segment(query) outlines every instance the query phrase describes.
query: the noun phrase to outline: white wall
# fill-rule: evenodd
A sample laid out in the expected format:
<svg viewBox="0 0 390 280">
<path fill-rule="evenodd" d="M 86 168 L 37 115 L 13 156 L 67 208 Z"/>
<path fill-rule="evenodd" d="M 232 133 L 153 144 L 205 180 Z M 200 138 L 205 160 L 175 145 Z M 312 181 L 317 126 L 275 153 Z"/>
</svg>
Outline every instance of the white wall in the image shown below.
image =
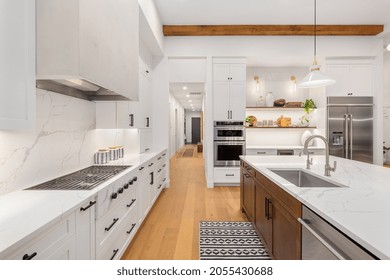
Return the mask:
<svg viewBox="0 0 390 280">
<path fill-rule="evenodd" d="M 179 83 L 183 82 L 188 83 L 204 83 L 206 79 L 206 62 L 205 58 L 199 58 L 196 57 L 192 58 L 169 58 L 169 65 L 170 72 L 169 83 Z"/>
<path fill-rule="evenodd" d="M 178 149 L 184 146 L 184 119 L 185 115 L 184 110 L 182 106 L 173 95 L 169 94 L 170 114 L 169 112 L 170 120 L 169 122 L 170 126 L 170 138 L 169 136 L 170 142 L 169 146 L 170 148 L 170 157 L 174 156 Z M 177 109 L 177 121 L 175 114 Z"/>
<path fill-rule="evenodd" d="M 0 131 L 0 195 L 34 185 L 77 170 L 93 164 L 93 154 L 100 148 L 116 145 L 124 145 L 126 154 L 137 152 L 138 136 L 137 130 L 95 130 L 95 103 L 63 95 L 42 90 L 37 90 L 36 110 L 37 116 L 35 129 L 28 131 Z"/>
<path fill-rule="evenodd" d="M 247 107 L 255 107 L 260 96 L 262 96 L 265 102 L 265 96 L 267 92 L 273 92 L 275 100 L 278 99 L 284 99 L 288 102 L 302 102 L 309 97 L 309 93 L 308 89 L 300 89 L 296 87 L 296 83 L 290 80 L 291 76 L 295 76 L 298 82 L 306 76 L 308 72 L 308 67 L 247 67 L 247 82 L 246 101 Z M 254 78 L 256 76 L 260 77 L 258 92 L 256 88 L 256 82 Z"/>
<path fill-rule="evenodd" d="M 385 52 L 384 55 L 384 74 L 383 107 L 384 112 L 383 110 L 384 119 L 383 123 L 384 131 L 383 139 L 385 147 L 390 147 L 390 93 L 390 52 Z M 387 153 L 386 162 L 389 163 L 390 161 L 390 153 Z"/>
<path fill-rule="evenodd" d="M 192 118 L 200 118 L 201 116 L 201 112 L 197 111 L 185 110 L 186 124 L 186 137 L 187 143 L 192 143 Z"/>
</svg>

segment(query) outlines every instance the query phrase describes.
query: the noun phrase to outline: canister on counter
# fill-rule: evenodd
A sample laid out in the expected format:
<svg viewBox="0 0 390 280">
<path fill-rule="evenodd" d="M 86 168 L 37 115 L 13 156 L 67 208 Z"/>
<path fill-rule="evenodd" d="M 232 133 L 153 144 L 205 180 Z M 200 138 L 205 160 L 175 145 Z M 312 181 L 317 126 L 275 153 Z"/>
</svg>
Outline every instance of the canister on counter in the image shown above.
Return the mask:
<svg viewBox="0 0 390 280">
<path fill-rule="evenodd" d="M 124 156 L 124 147 L 122 146 L 117 146 L 118 150 L 118 156 L 119 158 L 123 158 Z"/>
<path fill-rule="evenodd" d="M 118 150 L 117 146 L 111 146 L 113 147 L 109 147 L 109 157 L 111 161 L 116 160 L 118 160 L 119 156 L 119 148 Z"/>
<path fill-rule="evenodd" d="M 105 149 L 99 149 L 94 155 L 94 163 L 97 164 L 104 164 L 108 163 L 109 159 L 109 150 Z"/>
</svg>

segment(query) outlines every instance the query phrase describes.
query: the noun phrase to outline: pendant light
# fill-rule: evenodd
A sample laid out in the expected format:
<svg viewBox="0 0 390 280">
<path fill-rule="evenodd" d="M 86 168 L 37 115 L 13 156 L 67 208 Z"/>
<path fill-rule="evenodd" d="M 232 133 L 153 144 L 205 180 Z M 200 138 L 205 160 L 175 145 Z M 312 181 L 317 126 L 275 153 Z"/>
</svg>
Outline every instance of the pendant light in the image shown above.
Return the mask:
<svg viewBox="0 0 390 280">
<path fill-rule="evenodd" d="M 335 83 L 335 80 L 334 80 L 330 78 L 320 71 L 321 66 L 317 64 L 316 55 L 316 4 L 316 0 L 314 0 L 314 54 L 313 65 L 310 67 L 310 71 L 308 75 L 303 79 L 299 82 L 298 87 L 301 88 L 313 88 L 331 85 Z"/>
</svg>

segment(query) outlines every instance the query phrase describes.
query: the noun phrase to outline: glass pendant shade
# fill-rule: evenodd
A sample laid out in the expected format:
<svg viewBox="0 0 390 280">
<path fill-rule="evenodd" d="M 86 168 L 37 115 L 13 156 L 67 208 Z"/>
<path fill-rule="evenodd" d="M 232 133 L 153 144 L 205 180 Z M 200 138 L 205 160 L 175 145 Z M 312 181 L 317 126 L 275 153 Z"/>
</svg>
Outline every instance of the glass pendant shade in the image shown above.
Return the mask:
<svg viewBox="0 0 390 280">
<path fill-rule="evenodd" d="M 301 88 L 313 88 L 327 86 L 334 84 L 336 81 L 330 78 L 320 71 L 320 66 L 316 64 L 310 67 L 310 71 L 308 75 L 307 75 L 298 83 L 298 87 Z"/>
</svg>

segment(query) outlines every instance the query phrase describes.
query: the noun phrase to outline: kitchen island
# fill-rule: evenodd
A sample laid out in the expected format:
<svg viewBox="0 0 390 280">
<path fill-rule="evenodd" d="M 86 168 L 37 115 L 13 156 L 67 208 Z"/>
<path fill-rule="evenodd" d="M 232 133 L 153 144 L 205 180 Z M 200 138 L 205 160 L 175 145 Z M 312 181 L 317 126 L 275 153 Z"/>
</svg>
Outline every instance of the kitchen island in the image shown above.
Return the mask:
<svg viewBox="0 0 390 280">
<path fill-rule="evenodd" d="M 379 259 L 390 259 L 390 223 L 387 222 L 390 216 L 390 170 L 383 167 L 330 156 L 330 162 L 337 161 L 337 168 L 335 172 L 331 172 L 331 177 L 324 177 L 325 156 L 312 156 L 313 162 L 310 172 L 320 177 L 344 187 L 328 188 L 318 187 L 314 188 L 306 187 L 298 187 L 271 171 L 270 168 L 287 169 L 306 169 L 306 157 L 292 156 L 241 156 L 242 163 L 248 165 L 258 173 L 298 201 L 312 210 L 347 236 Z"/>
</svg>

